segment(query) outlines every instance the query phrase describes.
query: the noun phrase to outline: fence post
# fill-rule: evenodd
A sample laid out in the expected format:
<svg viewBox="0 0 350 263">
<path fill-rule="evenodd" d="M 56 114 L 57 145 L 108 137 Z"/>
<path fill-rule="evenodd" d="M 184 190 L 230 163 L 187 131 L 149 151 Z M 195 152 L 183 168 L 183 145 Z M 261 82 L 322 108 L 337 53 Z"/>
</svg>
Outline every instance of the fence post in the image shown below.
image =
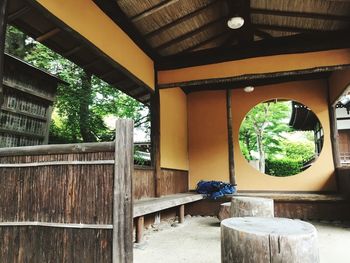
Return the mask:
<svg viewBox="0 0 350 263">
<path fill-rule="evenodd" d="M 131 263 L 133 260 L 133 228 L 132 224 L 133 214 L 132 178 L 133 166 L 133 120 L 125 119 L 119 119 L 116 123 L 115 155 L 114 189 L 113 194 L 113 263 Z"/>
</svg>

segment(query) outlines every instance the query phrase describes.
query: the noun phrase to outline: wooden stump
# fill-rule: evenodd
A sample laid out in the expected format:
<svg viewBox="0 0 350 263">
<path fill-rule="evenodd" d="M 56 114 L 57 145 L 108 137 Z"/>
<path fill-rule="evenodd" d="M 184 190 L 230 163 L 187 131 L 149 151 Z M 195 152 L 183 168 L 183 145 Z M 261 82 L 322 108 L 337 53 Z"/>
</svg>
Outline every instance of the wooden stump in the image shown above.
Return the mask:
<svg viewBox="0 0 350 263">
<path fill-rule="evenodd" d="M 317 232 L 314 226 L 304 221 L 281 218 L 253 217 L 237 217 L 223 220 L 221 223 L 221 255 L 222 263 L 239 263 L 243 262 L 248 263 L 272 263 L 282 262 L 285 263 L 319 263 L 319 257 L 317 237 Z"/>
<path fill-rule="evenodd" d="M 274 217 L 274 204 L 273 199 L 263 198 L 252 197 L 234 196 L 231 201 L 230 216 L 231 217 L 244 217 L 248 216 L 257 217 Z"/>
<path fill-rule="evenodd" d="M 225 219 L 230 218 L 230 212 L 231 202 L 225 202 L 227 203 L 222 203 L 220 206 L 219 212 L 217 216 L 220 221 L 220 222 Z"/>
</svg>

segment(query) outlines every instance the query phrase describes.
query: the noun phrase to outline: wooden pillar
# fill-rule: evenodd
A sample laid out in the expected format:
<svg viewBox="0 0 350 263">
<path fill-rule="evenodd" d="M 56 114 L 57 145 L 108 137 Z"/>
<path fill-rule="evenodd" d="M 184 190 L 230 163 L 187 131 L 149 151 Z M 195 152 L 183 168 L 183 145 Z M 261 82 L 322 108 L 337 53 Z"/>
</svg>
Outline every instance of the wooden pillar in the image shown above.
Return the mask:
<svg viewBox="0 0 350 263">
<path fill-rule="evenodd" d="M 185 209 L 184 205 L 180 205 L 179 208 L 179 222 L 180 224 L 184 223 L 185 213 Z"/>
<path fill-rule="evenodd" d="M 2 105 L 3 101 L 3 80 L 4 62 L 4 52 L 5 42 L 7 23 L 7 10 L 8 0 L 1 0 L 0 5 L 0 106 Z"/>
<path fill-rule="evenodd" d="M 161 177 L 160 158 L 161 158 L 160 153 L 160 103 L 159 88 L 158 90 L 157 86 L 154 94 L 152 94 L 151 101 L 151 132 L 152 154 L 152 163 L 154 170 L 154 176 L 155 194 L 156 198 L 161 196 L 161 186 L 160 181 Z"/>
<path fill-rule="evenodd" d="M 141 217 L 136 218 L 136 243 L 138 243 L 142 242 L 143 237 L 144 221 L 144 216 L 139 216 Z"/>
<path fill-rule="evenodd" d="M 334 105 L 330 105 L 329 108 L 330 125 L 331 137 L 331 141 L 333 157 L 333 161 L 335 168 L 337 168 L 341 167 L 340 159 L 339 142 L 339 136 L 337 127 L 336 114 L 336 109 Z"/>
<path fill-rule="evenodd" d="M 236 185 L 235 171 L 234 166 L 234 150 L 233 140 L 232 119 L 232 104 L 231 106 L 232 100 L 232 90 L 227 88 L 226 93 L 226 101 L 227 117 L 227 121 L 228 141 L 228 154 L 229 170 L 229 174 L 230 182 L 232 185 Z"/>
<path fill-rule="evenodd" d="M 112 253 L 113 263 L 129 263 L 133 262 L 133 206 L 132 183 L 133 161 L 133 128 L 134 124 L 132 120 L 120 119 L 116 123 L 115 155 L 114 189 L 113 190 L 113 240 Z"/>
</svg>

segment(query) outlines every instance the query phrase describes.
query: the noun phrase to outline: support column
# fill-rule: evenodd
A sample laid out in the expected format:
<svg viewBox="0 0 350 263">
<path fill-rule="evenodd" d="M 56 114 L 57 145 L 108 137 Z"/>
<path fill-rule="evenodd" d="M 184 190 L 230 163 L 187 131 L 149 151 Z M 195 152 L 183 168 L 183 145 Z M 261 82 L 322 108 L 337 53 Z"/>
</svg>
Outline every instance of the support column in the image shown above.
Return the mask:
<svg viewBox="0 0 350 263">
<path fill-rule="evenodd" d="M 334 105 L 330 105 L 329 108 L 330 125 L 331 139 L 332 148 L 333 158 L 334 165 L 336 169 L 340 167 L 341 167 L 340 159 L 339 142 L 339 136 L 337 127 L 336 114 L 336 110 Z"/>
<path fill-rule="evenodd" d="M 184 223 L 185 213 L 185 207 L 184 205 L 180 205 L 179 208 L 179 216 L 178 214 L 179 218 L 179 222 L 180 224 Z"/>
<path fill-rule="evenodd" d="M 141 217 L 136 218 L 136 243 L 141 243 L 143 238 L 144 221 L 144 216 L 139 216 Z"/>
<path fill-rule="evenodd" d="M 230 182 L 232 185 L 236 185 L 235 171 L 234 166 L 234 152 L 232 124 L 232 107 L 231 103 L 232 99 L 232 90 L 227 88 L 226 93 L 226 99 L 227 117 L 227 121 L 228 141 L 228 154 L 229 170 L 229 174 Z"/>
<path fill-rule="evenodd" d="M 159 88 L 158 90 L 157 86 L 154 94 L 152 94 L 151 101 L 151 132 L 152 154 L 152 163 L 154 171 L 154 176 L 155 194 L 156 198 L 161 196 L 161 191 L 160 178 L 161 174 L 160 161 L 161 156 L 160 155 L 160 103 Z"/>
<path fill-rule="evenodd" d="M 7 12 L 8 0 L 2 0 L 0 4 L 0 106 L 2 105 L 3 101 L 3 80 L 4 62 L 4 52 L 5 42 L 7 23 Z"/>
</svg>

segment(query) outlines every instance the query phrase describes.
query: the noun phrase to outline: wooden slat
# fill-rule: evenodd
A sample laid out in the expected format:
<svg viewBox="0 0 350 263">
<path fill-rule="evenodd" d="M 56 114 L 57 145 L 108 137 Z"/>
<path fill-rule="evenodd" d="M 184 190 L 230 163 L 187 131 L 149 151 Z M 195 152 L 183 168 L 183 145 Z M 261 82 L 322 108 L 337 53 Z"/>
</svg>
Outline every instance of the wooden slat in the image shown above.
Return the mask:
<svg viewBox="0 0 350 263">
<path fill-rule="evenodd" d="M 61 154 L 70 153 L 80 153 L 103 152 L 113 152 L 115 148 L 114 142 L 103 142 L 99 143 L 93 143 L 71 144 L 61 144 L 53 145 L 33 146 L 22 147 L 4 148 L 0 148 L 0 157 L 7 156 L 16 156 L 39 155 Z"/>
<path fill-rule="evenodd" d="M 335 32 L 324 29 L 315 29 L 300 27 L 289 26 L 271 25 L 258 23 L 254 23 L 254 25 L 253 26 L 259 29 L 263 29 L 277 31 L 286 32 L 303 33 L 312 34 L 325 33 L 329 32 L 330 33 Z"/>
<path fill-rule="evenodd" d="M 331 20 L 349 22 L 350 20 L 350 16 L 337 15 L 331 14 L 324 14 L 309 12 L 305 12 L 287 11 L 273 10 L 267 9 L 251 8 L 251 13 L 254 14 L 270 15 L 277 16 L 289 17 L 308 18 L 322 20 Z"/>
<path fill-rule="evenodd" d="M 165 8 L 178 2 L 180 0 L 164 0 L 166 1 L 161 1 L 160 3 L 150 8 L 135 16 L 131 18 L 132 22 L 136 23 L 137 22 L 155 13 L 160 11 Z"/>
<path fill-rule="evenodd" d="M 191 52 L 193 50 L 197 49 L 209 43 L 210 43 L 215 40 L 218 39 L 223 36 L 228 34 L 228 31 L 226 30 L 223 31 L 218 33 L 209 38 L 202 41 L 181 51 L 181 55 L 182 53 Z"/>
<path fill-rule="evenodd" d="M 169 47 L 179 43 L 197 34 L 206 30 L 216 24 L 221 23 L 222 23 L 227 20 L 227 17 L 220 17 L 201 26 L 184 34 L 179 36 L 175 38 L 156 47 L 157 50 L 163 50 Z"/>
<path fill-rule="evenodd" d="M 45 162 L 25 163 L 18 163 L 6 164 L 0 163 L 0 168 L 23 168 L 34 167 L 53 166 L 57 166 L 76 165 L 111 165 L 115 164 L 115 160 L 98 160 L 94 161 L 63 161 Z"/>
<path fill-rule="evenodd" d="M 144 35 L 145 38 L 151 38 L 155 36 L 163 33 L 171 28 L 179 25 L 184 22 L 193 18 L 217 3 L 223 1 L 221 0 L 214 0 L 205 5 L 200 8 L 193 11 L 179 18 L 172 21 L 165 25 L 164 25 L 159 28 Z"/>
<path fill-rule="evenodd" d="M 61 29 L 59 28 L 55 28 L 36 38 L 36 41 L 41 42 L 43 42 L 47 40 L 60 32 L 61 32 Z"/>
<path fill-rule="evenodd" d="M 113 256 L 112 254 L 113 263 L 133 263 L 133 228 L 132 224 L 133 212 L 132 177 L 133 167 L 133 127 L 134 125 L 132 120 L 117 120 L 116 125 L 115 161 L 114 183 L 113 192 Z"/>
<path fill-rule="evenodd" d="M 203 199 L 204 197 L 203 196 L 199 194 L 187 193 L 180 193 L 182 194 L 169 195 L 158 198 L 154 198 L 145 200 L 141 200 L 135 201 L 134 206 L 134 212 L 133 216 L 138 217 L 144 215 L 153 213 L 164 210 L 169 208 L 176 207 L 181 205 L 190 203 L 198 201 Z"/>
<path fill-rule="evenodd" d="M 4 227 L 9 226 L 13 227 L 18 226 L 35 226 L 46 227 L 61 228 L 65 228 L 86 229 L 113 229 L 113 225 L 107 224 L 82 224 L 62 223 L 45 222 L 33 221 L 22 221 L 20 222 L 0 222 L 0 227 Z"/>
</svg>

